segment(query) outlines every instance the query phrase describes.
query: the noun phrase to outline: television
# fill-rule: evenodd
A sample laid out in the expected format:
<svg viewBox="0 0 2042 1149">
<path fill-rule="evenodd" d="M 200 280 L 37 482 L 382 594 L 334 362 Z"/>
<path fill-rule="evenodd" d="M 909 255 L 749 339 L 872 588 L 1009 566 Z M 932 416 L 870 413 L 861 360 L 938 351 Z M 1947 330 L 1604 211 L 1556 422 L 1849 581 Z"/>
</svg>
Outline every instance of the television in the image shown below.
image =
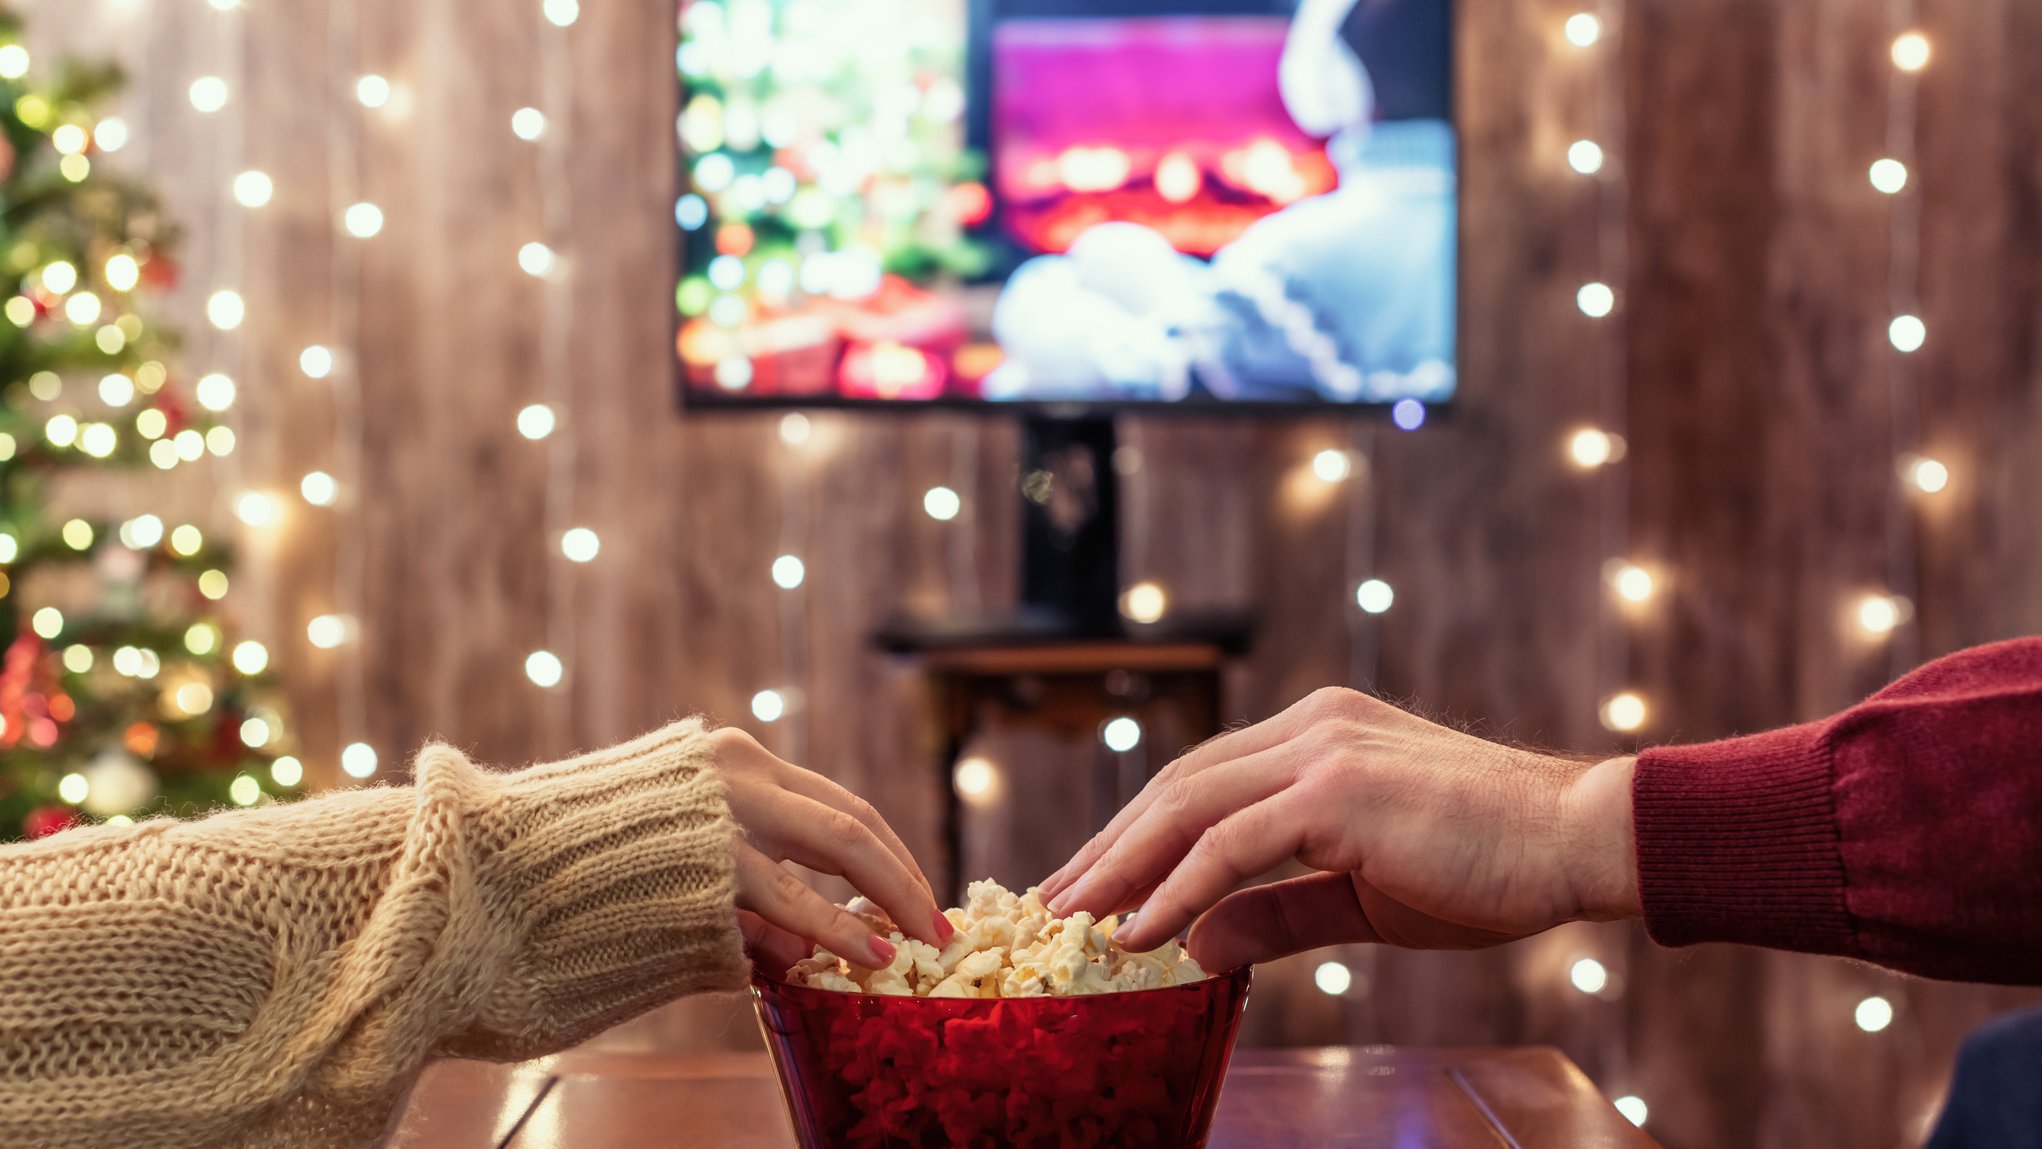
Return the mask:
<svg viewBox="0 0 2042 1149">
<path fill-rule="evenodd" d="M 1456 388 L 1457 154 L 1453 115 L 1451 0 L 680 0 L 678 53 L 681 180 L 674 211 L 681 251 L 676 346 L 681 395 L 690 407 L 823 406 L 1296 411 L 1447 403 Z"/>
</svg>

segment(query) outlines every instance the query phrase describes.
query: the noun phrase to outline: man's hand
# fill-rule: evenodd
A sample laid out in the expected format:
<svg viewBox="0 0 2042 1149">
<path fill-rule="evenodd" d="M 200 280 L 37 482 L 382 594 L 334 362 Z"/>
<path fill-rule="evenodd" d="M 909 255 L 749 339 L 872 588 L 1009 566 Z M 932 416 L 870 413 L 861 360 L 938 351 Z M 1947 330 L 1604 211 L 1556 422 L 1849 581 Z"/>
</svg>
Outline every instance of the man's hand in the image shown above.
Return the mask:
<svg viewBox="0 0 2042 1149">
<path fill-rule="evenodd" d="M 1596 764 L 1506 747 L 1436 725 L 1358 692 L 1329 687 L 1265 722 L 1212 740 L 1169 765 L 1043 888 L 1055 912 L 1107 913 L 1142 907 L 1118 938 L 1130 951 L 1154 948 L 1199 918 L 1190 940 L 1193 955 L 1209 969 L 1224 969 L 1335 943 L 1376 942 L 1419 948 L 1469 948 L 1508 942 L 1577 919 L 1606 920 L 1639 913 L 1629 793 L 1633 759 L 1619 758 Z M 1239 885 L 1293 858 L 1321 872 L 1229 894 Z"/>
</svg>

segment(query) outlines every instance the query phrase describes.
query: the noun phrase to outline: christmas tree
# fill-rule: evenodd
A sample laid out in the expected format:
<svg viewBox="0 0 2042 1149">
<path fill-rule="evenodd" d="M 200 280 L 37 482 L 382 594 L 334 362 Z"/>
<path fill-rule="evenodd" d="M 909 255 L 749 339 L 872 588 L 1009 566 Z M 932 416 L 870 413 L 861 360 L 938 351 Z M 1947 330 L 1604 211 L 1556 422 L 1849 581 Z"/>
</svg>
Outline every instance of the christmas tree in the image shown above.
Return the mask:
<svg viewBox="0 0 2042 1149">
<path fill-rule="evenodd" d="M 174 280 L 174 232 L 147 191 L 108 173 L 100 161 L 125 143 L 125 124 L 95 114 L 121 85 L 115 67 L 72 63 L 47 71 L 33 67 L 15 15 L 0 7 L 0 282 L 11 286 L 0 311 L 0 585 L 0 838 L 43 836 L 90 819 L 127 820 L 148 814 L 195 812 L 228 802 L 251 806 L 302 778 L 296 759 L 276 756 L 283 732 L 265 673 L 269 655 L 258 643 L 231 641 L 218 612 L 228 588 L 228 553 L 196 526 L 151 514 L 68 513 L 56 509 L 147 505 L 156 474 L 232 451 L 233 433 L 210 417 L 232 404 L 233 381 L 215 374 L 187 384 L 172 365 L 173 337 L 144 317 L 151 295 Z"/>
</svg>

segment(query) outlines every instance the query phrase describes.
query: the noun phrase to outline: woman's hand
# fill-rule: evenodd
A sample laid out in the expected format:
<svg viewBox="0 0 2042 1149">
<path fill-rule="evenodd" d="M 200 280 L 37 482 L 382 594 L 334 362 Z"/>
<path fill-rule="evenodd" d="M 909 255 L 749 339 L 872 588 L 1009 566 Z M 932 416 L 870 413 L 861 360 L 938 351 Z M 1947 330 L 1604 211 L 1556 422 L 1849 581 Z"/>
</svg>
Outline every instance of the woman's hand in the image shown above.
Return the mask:
<svg viewBox="0 0 2042 1149">
<path fill-rule="evenodd" d="M 708 733 L 719 771 L 726 783 L 729 808 L 741 829 L 736 858 L 737 904 L 746 944 L 756 964 L 777 973 L 810 954 L 817 943 L 857 964 L 881 968 L 893 960 L 894 947 L 845 910 L 829 902 L 780 863 L 792 861 L 820 872 L 842 876 L 890 915 L 904 933 L 941 948 L 953 931 L 936 906 L 931 886 L 904 845 L 869 803 L 822 776 L 779 760 L 743 731 L 725 728 Z"/>
<path fill-rule="evenodd" d="M 1514 940 L 1574 919 L 1609 919 L 1638 913 L 1629 793 L 1631 758 L 1593 764 L 1506 747 L 1435 725 L 1354 690 L 1325 689 L 1258 725 L 1211 740 L 1173 763 L 1043 887 L 1055 913 L 1143 910 L 1120 933 L 1121 944 L 1135 952 L 1153 948 L 1203 916 L 1189 938 L 1194 956 L 1209 969 L 1224 969 L 1335 943 L 1378 942 L 1420 948 L 1470 948 Z M 1322 872 L 1232 893 L 1236 886 L 1293 858 Z"/>
</svg>

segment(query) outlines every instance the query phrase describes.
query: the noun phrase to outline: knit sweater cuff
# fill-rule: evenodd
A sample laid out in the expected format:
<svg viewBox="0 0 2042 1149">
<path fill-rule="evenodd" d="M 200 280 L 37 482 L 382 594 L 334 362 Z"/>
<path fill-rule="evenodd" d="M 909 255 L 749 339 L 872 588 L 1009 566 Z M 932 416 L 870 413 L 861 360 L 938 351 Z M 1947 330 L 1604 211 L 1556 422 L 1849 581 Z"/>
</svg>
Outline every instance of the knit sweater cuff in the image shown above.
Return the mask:
<svg viewBox="0 0 2042 1149">
<path fill-rule="evenodd" d="M 690 992 L 741 988 L 749 972 L 734 909 L 734 827 L 701 723 L 691 720 L 598 753 L 491 778 L 500 799 L 485 805 L 483 838 L 494 848 L 481 862 L 484 880 L 514 922 L 523 944 L 509 960 L 514 973 L 489 1012 L 504 1018 L 519 1037 L 545 1049 L 577 1042 L 625 1019 Z M 420 757 L 421 784 L 430 772 L 437 746 Z"/>
<path fill-rule="evenodd" d="M 1716 940 L 1827 954 L 1856 955 L 1858 948 L 1847 909 L 1833 791 L 1833 764 L 1823 726 L 1807 725 L 1713 743 L 1648 750 L 1639 756 L 1633 788 L 1640 894 L 1648 933 L 1659 944 L 1676 946 Z"/>
</svg>

